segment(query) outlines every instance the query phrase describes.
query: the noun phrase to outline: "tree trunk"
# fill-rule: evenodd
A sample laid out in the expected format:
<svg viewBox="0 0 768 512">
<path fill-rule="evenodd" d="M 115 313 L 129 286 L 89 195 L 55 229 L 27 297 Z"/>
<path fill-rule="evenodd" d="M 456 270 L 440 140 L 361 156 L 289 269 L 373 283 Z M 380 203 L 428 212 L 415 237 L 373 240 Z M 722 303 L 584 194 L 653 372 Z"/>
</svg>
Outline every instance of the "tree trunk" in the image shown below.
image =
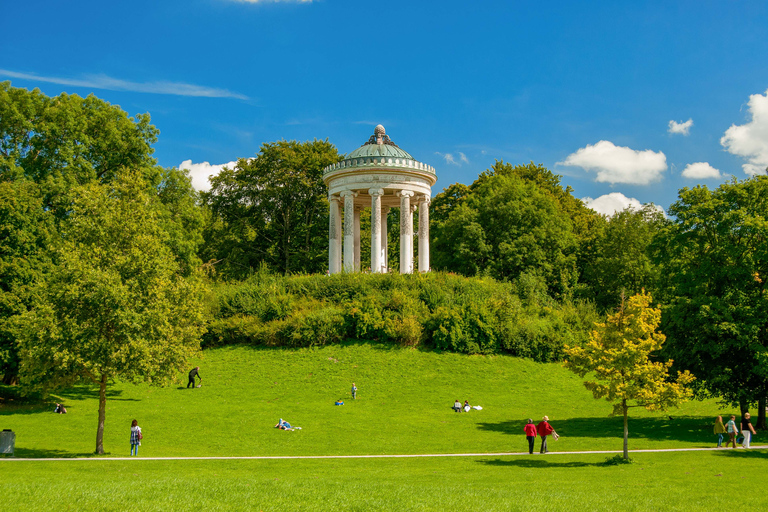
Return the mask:
<svg viewBox="0 0 768 512">
<path fill-rule="evenodd" d="M 740 397 L 739 400 L 740 412 L 742 418 L 749 410 L 749 408 L 748 403 L 745 397 Z"/>
<path fill-rule="evenodd" d="M 624 434 L 623 453 L 624 459 L 627 460 L 629 459 L 628 454 L 628 409 L 626 399 L 622 400 L 623 415 L 624 421 Z"/>
<path fill-rule="evenodd" d="M 103 441 L 103 436 L 105 420 L 106 400 L 106 390 L 107 378 L 106 374 L 102 374 L 99 384 L 99 408 L 98 425 L 96 443 L 96 454 L 104 454 Z"/>
<path fill-rule="evenodd" d="M 15 386 L 19 384 L 19 379 L 18 374 L 9 371 L 9 372 L 4 374 L 3 380 L 3 384 L 11 386 Z"/>
<path fill-rule="evenodd" d="M 768 430 L 768 425 L 766 425 L 766 397 L 764 396 L 758 399 L 758 413 L 757 428 L 761 430 Z"/>
</svg>

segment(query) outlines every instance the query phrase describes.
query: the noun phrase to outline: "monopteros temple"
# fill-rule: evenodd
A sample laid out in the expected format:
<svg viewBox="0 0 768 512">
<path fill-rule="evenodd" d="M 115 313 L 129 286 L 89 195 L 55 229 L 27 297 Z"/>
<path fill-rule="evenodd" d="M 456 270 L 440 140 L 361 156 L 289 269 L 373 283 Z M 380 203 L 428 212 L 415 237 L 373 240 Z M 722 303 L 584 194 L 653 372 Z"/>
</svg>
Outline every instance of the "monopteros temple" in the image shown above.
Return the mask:
<svg viewBox="0 0 768 512">
<path fill-rule="evenodd" d="M 388 272 L 387 239 L 387 215 L 392 207 L 400 207 L 400 273 L 410 273 L 414 271 L 413 244 L 413 214 L 418 210 L 418 272 L 429 271 L 429 207 L 432 187 L 437 181 L 435 170 L 432 166 L 416 161 L 411 155 L 396 145 L 386 134 L 383 126 L 378 125 L 369 140 L 343 160 L 324 169 L 323 178 L 328 188 L 330 208 L 329 235 L 329 273 L 360 271 L 360 212 L 365 208 L 371 208 L 371 261 L 370 268 L 372 272 Z M 343 232 L 342 227 L 342 207 L 343 211 Z"/>
</svg>

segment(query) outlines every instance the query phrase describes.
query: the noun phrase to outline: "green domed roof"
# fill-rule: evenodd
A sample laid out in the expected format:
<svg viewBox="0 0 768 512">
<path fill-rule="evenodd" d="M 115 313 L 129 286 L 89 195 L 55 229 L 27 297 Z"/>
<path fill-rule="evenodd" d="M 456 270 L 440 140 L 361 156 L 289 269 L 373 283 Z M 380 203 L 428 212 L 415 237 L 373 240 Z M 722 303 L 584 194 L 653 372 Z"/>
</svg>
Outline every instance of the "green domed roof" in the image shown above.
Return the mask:
<svg viewBox="0 0 768 512">
<path fill-rule="evenodd" d="M 381 156 L 391 157 L 415 160 L 411 155 L 397 146 L 385 133 L 383 125 L 377 125 L 374 131 L 374 135 L 363 145 L 346 156 L 347 159 L 353 158 Z"/>
<path fill-rule="evenodd" d="M 385 144 L 377 144 L 366 144 L 351 152 L 346 158 L 353 158 L 375 156 L 386 156 L 414 160 L 414 158 L 408 153 L 400 148 L 399 147 Z"/>
</svg>

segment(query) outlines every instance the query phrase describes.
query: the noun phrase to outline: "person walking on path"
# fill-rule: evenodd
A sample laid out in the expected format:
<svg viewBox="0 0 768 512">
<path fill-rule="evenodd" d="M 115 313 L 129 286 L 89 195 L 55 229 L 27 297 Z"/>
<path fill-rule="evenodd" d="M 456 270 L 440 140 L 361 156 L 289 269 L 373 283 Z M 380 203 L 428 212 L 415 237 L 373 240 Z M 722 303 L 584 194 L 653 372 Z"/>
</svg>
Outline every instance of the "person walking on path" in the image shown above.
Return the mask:
<svg viewBox="0 0 768 512">
<path fill-rule="evenodd" d="M 357 388 L 354 382 L 352 384 L 351 390 L 352 398 L 355 399 L 356 399 Z"/>
<path fill-rule="evenodd" d="M 735 422 L 735 415 L 732 415 L 726 425 L 726 431 L 729 435 L 729 439 L 726 443 L 726 449 L 730 443 L 732 444 L 734 449 L 736 448 L 736 444 L 735 439 L 737 432 L 737 428 Z"/>
<path fill-rule="evenodd" d="M 533 454 L 535 439 L 537 435 L 537 431 L 536 427 L 533 423 L 533 419 L 528 419 L 527 423 L 524 427 L 524 432 L 525 432 L 528 443 L 529 450 L 529 454 Z"/>
<path fill-rule="evenodd" d="M 202 379 L 202 378 L 199 373 L 199 366 L 194 367 L 189 373 L 189 381 L 187 386 L 187 390 L 191 385 L 194 389 L 196 384 L 195 379 L 196 375 L 200 380 L 201 383 Z"/>
<path fill-rule="evenodd" d="M 717 437 L 717 448 L 722 448 L 723 434 L 727 433 L 725 426 L 723 423 L 722 416 L 718 416 L 714 425 L 714 433 Z"/>
<path fill-rule="evenodd" d="M 138 425 L 138 421 L 134 419 L 131 424 L 130 437 L 131 452 L 131 456 L 138 456 L 138 448 L 141 444 L 141 441 L 143 437 L 141 429 Z"/>
<path fill-rule="evenodd" d="M 544 416 L 541 422 L 536 427 L 538 434 L 542 439 L 540 454 L 548 453 L 546 437 L 554 433 L 554 430 L 548 422 L 548 416 Z"/>
<path fill-rule="evenodd" d="M 741 431 L 744 438 L 742 445 L 744 448 L 748 449 L 750 448 L 751 436 L 756 433 L 754 428 L 751 423 L 750 420 L 751 415 L 747 411 L 744 415 L 741 422 Z"/>
</svg>

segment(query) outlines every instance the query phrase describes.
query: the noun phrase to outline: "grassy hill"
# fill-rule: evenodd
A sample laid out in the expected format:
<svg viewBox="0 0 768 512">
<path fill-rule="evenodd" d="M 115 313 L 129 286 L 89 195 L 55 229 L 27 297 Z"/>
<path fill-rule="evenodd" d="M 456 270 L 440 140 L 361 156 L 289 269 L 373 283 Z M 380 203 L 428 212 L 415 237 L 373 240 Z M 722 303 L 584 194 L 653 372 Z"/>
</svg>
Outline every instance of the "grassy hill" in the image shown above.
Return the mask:
<svg viewBox="0 0 768 512">
<path fill-rule="evenodd" d="M 550 444 L 550 451 L 621 449 L 622 419 L 608 417 L 611 407 L 607 402 L 594 400 L 579 378 L 555 363 L 543 364 L 506 356 L 473 356 L 403 348 L 380 344 L 350 343 L 311 349 L 270 349 L 236 346 L 207 350 L 198 362 L 204 385 L 198 389 L 186 389 L 186 375 L 179 375 L 181 384 L 160 388 L 116 382 L 109 392 L 104 444 L 109 456 L 129 455 L 129 421 L 137 418 L 145 434 L 140 456 L 213 456 L 464 453 L 518 452 L 527 449 L 522 430 L 526 417 L 538 421 L 545 413 L 562 438 Z M 7 397 L 0 408 L 0 428 L 11 428 L 17 433 L 17 456 L 27 457 L 88 455 L 94 451 L 97 417 L 96 388 L 83 386 L 57 393 L 47 404 L 28 403 L 19 405 Z M 633 409 L 630 420 L 630 449 L 715 446 L 711 425 L 716 414 L 731 414 L 712 401 L 686 403 L 681 409 L 658 414 Z M 484 410 L 458 414 L 450 409 L 455 399 L 483 406 Z M 281 417 L 303 428 L 299 432 L 285 432 L 272 428 Z M 53 415 L 53 401 L 65 401 L 69 414 Z M 350 400 L 349 390 L 353 381 L 359 387 L 358 400 Z M 345 406 L 332 405 L 337 398 L 344 398 Z"/>
</svg>

